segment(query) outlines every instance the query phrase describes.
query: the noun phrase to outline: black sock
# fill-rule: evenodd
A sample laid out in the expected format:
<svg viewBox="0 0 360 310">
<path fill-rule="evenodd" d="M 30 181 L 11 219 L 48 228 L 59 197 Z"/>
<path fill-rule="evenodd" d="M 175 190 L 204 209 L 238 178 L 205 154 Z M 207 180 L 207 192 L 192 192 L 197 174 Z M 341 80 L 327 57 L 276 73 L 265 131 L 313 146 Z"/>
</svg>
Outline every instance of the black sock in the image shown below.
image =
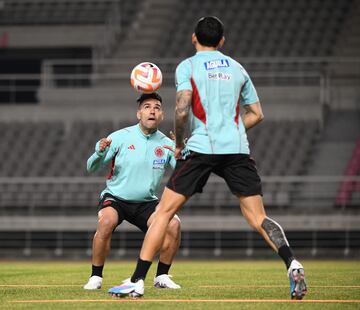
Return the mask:
<svg viewBox="0 0 360 310">
<path fill-rule="evenodd" d="M 168 274 L 168 272 L 171 266 L 171 263 L 170 265 L 163 263 L 159 260 L 157 268 L 157 271 L 156 276 L 158 276 L 164 274 Z"/>
<path fill-rule="evenodd" d="M 131 278 L 131 282 L 135 283 L 136 282 L 141 279 L 145 280 L 147 273 L 152 263 L 153 262 L 141 260 L 139 257 L 138 260 L 136 268 L 134 273 Z"/>
<path fill-rule="evenodd" d="M 295 259 L 292 251 L 289 246 L 285 245 L 282 245 L 278 250 L 278 254 L 283 260 L 285 264 L 287 269 L 290 267 L 292 261 Z"/>
<path fill-rule="evenodd" d="M 103 277 L 103 275 L 102 274 L 104 265 L 100 266 L 96 266 L 92 265 L 92 272 L 91 276 L 96 276 Z"/>
</svg>

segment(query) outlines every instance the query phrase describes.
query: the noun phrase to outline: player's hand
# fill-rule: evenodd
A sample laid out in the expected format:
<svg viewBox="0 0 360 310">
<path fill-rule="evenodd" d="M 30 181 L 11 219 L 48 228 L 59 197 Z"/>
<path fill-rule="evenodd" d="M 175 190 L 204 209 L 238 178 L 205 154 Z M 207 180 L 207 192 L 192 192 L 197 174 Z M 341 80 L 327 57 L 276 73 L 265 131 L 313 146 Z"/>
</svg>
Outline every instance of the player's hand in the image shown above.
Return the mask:
<svg viewBox="0 0 360 310">
<path fill-rule="evenodd" d="M 174 141 L 176 140 L 176 137 L 173 131 L 170 131 L 169 134 L 170 138 Z M 184 144 L 186 144 L 188 139 L 189 138 L 185 138 L 184 140 Z"/>
<path fill-rule="evenodd" d="M 178 146 L 175 148 L 174 155 L 175 159 L 178 160 L 182 158 L 182 150 L 184 149 L 185 145 L 181 145 L 183 146 Z"/>
<path fill-rule="evenodd" d="M 102 138 L 101 140 L 100 138 L 99 145 L 99 150 L 100 152 L 104 152 L 109 145 L 110 147 L 111 142 L 112 142 L 111 138 Z"/>
</svg>

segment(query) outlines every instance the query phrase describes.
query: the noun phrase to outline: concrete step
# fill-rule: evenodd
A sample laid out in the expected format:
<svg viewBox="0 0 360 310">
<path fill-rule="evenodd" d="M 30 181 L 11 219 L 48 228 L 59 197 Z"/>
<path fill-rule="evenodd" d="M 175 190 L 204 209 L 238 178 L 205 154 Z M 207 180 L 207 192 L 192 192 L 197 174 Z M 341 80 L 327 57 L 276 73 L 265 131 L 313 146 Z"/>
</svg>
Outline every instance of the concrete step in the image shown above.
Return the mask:
<svg viewBox="0 0 360 310">
<path fill-rule="evenodd" d="M 162 25 L 167 24 L 167 22 L 162 16 L 161 18 L 159 17 L 157 18 L 150 15 L 149 17 L 145 16 L 142 20 L 143 20 L 143 23 L 140 19 L 140 22 L 138 30 L 143 29 L 154 27 L 159 27 Z M 156 30 L 160 31 L 163 29 L 161 28 L 156 28 Z"/>
<path fill-rule="evenodd" d="M 171 19 L 172 13 L 178 4 L 175 0 L 144 0 L 142 4 L 142 12 L 138 16 L 136 23 L 129 34 L 128 38 L 122 41 L 119 41 L 119 46 L 115 49 L 111 57 L 115 58 L 134 57 L 138 57 L 143 59 L 152 55 L 156 52 L 156 48 L 159 41 L 162 37 L 162 30 L 167 29 L 172 20 Z M 111 73 L 114 70 L 109 69 Z"/>
<path fill-rule="evenodd" d="M 149 4 L 150 3 L 153 5 L 169 6 L 171 6 L 171 7 L 175 4 L 177 4 L 173 2 L 175 1 L 161 0 L 149 0 Z"/>
<path fill-rule="evenodd" d="M 135 35 L 136 39 L 124 41 L 124 46 L 133 46 L 150 45 L 154 46 L 156 41 L 157 40 L 163 37 L 161 33 L 153 30 L 154 29 L 148 29 L 144 32 L 142 32 L 138 35 L 139 36 Z"/>
<path fill-rule="evenodd" d="M 141 39 L 145 39 L 151 37 L 159 37 L 164 35 L 161 32 L 161 31 L 156 30 L 152 27 L 147 27 L 147 28 L 139 30 L 138 29 L 134 35 L 138 41 L 141 37 Z M 130 40 L 133 41 L 133 40 L 134 39 Z"/>
<path fill-rule="evenodd" d="M 312 174 L 317 175 L 342 175 L 344 172 L 347 164 L 351 157 L 355 144 L 351 142 L 322 142 L 319 148 L 319 152 L 316 157 L 315 166 L 311 170 Z"/>
<path fill-rule="evenodd" d="M 138 58 L 142 60 L 140 61 L 145 61 L 149 58 L 151 57 L 152 51 L 150 54 L 148 50 L 145 54 L 144 51 L 144 49 L 140 49 L 138 50 L 134 50 L 121 52 L 121 51 L 116 54 L 116 57 L 121 58 Z"/>
<path fill-rule="evenodd" d="M 347 57 L 359 57 L 360 53 L 360 48 L 353 47 L 349 46 L 344 46 L 340 49 L 339 50 L 339 55 Z"/>
<path fill-rule="evenodd" d="M 173 6 L 166 6 L 168 7 L 160 6 L 151 6 L 146 13 L 146 15 L 151 16 L 165 16 L 170 17 L 171 12 L 173 12 Z"/>
<path fill-rule="evenodd" d="M 126 49 L 137 48 L 135 49 L 140 48 L 150 46 L 154 45 L 152 44 L 154 43 L 152 38 L 148 37 L 145 37 L 143 38 L 127 42 L 127 44 L 124 44 L 124 47 L 126 47 Z"/>
</svg>

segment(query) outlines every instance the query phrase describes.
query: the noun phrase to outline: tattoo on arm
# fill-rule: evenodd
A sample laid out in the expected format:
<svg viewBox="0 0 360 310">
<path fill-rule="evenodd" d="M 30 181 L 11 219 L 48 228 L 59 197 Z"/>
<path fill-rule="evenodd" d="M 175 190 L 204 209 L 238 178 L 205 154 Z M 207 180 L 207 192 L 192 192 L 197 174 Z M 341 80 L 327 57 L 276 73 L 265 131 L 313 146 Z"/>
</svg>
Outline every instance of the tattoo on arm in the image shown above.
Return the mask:
<svg viewBox="0 0 360 310">
<path fill-rule="evenodd" d="M 176 97 L 175 120 L 175 127 L 176 145 L 178 146 L 182 146 L 183 144 L 185 131 L 185 127 L 187 122 L 190 109 L 192 100 L 192 91 L 188 90 L 182 90 L 177 93 Z"/>
</svg>

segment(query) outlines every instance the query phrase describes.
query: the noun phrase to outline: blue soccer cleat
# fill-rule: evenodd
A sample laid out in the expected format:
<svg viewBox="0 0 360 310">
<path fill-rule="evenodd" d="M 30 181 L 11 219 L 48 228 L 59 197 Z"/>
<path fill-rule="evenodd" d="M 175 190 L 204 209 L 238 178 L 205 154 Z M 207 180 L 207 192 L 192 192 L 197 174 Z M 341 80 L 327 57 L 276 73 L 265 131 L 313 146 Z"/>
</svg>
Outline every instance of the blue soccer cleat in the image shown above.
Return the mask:
<svg viewBox="0 0 360 310">
<path fill-rule="evenodd" d="M 307 288 L 305 280 L 305 274 L 303 266 L 297 261 L 293 260 L 288 270 L 288 274 L 290 282 L 290 293 L 291 299 L 299 300 L 303 299 L 307 291 Z"/>
<path fill-rule="evenodd" d="M 124 281 L 122 285 L 111 287 L 108 291 L 109 294 L 115 297 L 124 297 L 129 296 L 134 298 L 138 298 L 143 296 L 144 294 L 144 280 L 141 279 L 134 283 L 129 279 Z"/>
</svg>

